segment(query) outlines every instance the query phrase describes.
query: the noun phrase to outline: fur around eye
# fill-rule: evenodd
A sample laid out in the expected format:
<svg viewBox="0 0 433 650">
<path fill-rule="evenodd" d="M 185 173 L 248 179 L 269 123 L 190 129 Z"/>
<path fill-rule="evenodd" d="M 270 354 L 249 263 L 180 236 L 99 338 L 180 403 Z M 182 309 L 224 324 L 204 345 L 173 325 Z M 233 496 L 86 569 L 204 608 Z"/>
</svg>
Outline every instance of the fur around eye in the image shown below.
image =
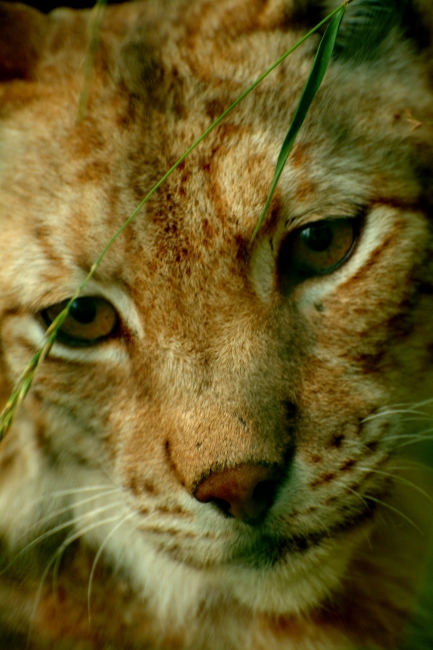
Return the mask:
<svg viewBox="0 0 433 650">
<path fill-rule="evenodd" d="M 341 266 L 350 256 L 353 251 L 359 232 L 359 220 L 355 218 L 347 218 L 343 217 L 320 220 L 309 224 L 290 233 L 281 246 L 278 262 L 279 274 L 287 281 L 291 283 L 301 281 L 309 277 L 319 276 L 331 273 Z"/>
<path fill-rule="evenodd" d="M 118 322 L 118 315 L 113 306 L 105 299 L 98 297 L 86 297 L 78 297 L 72 304 L 68 315 L 58 332 L 58 339 L 63 343 L 73 346 L 93 345 L 108 337 L 116 329 Z M 40 313 L 44 322 L 48 327 L 60 312 L 66 307 L 68 301 L 66 300 L 49 307 Z"/>
</svg>

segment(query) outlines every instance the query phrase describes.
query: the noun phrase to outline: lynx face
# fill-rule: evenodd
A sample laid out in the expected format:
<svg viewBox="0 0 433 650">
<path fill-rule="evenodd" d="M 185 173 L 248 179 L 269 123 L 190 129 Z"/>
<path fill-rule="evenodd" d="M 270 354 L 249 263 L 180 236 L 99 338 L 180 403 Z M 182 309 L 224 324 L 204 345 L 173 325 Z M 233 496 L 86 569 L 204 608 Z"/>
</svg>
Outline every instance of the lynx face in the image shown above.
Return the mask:
<svg viewBox="0 0 433 650">
<path fill-rule="evenodd" d="M 269 214 L 255 242 L 249 242 L 268 193 L 278 154 L 314 56 L 318 35 L 299 48 L 212 132 L 159 189 L 114 244 L 74 307 L 2 447 L 0 466 L 0 530 L 9 567 L 1 585 L 2 623 L 18 649 L 31 620 L 34 648 L 82 648 L 252 648 L 354 648 L 356 643 L 395 649 L 414 593 L 426 522 L 406 500 L 414 494 L 422 512 L 431 506 L 412 484 L 395 452 L 418 425 L 399 413 L 432 397 L 433 289 L 431 267 L 432 95 L 429 83 L 429 50 L 405 36 L 396 7 L 363 1 L 348 9 L 334 59 L 286 166 Z M 42 338 L 44 332 L 82 281 L 104 245 L 168 168 L 236 97 L 301 36 L 322 11 L 321 3 L 240 0 L 147 2 L 109 7 L 104 18 L 85 117 L 76 122 L 90 13 L 60 9 L 46 17 L 20 5 L 0 5 L 5 38 L 1 92 L 0 243 L 0 335 L 5 396 Z M 63 596 L 56 605 L 47 573 L 68 552 L 58 574 Z M 93 587 L 95 620 L 87 624 L 87 586 Z M 427 29 L 432 10 L 418 11 Z"/>
</svg>

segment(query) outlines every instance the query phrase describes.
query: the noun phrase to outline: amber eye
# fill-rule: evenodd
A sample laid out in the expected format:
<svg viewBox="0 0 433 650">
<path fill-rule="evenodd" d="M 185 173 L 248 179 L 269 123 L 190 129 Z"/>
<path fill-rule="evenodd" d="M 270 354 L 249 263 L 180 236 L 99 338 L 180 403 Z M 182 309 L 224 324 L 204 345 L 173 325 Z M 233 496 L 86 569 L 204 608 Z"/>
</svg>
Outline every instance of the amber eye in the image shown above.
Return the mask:
<svg viewBox="0 0 433 650">
<path fill-rule="evenodd" d="M 347 260 L 354 247 L 359 231 L 359 220 L 352 218 L 333 218 L 315 222 L 292 232 L 284 242 L 281 248 L 278 261 L 279 271 L 290 283 L 310 277 L 331 273 Z"/>
<path fill-rule="evenodd" d="M 112 305 L 104 299 L 99 297 L 82 297 L 74 300 L 70 309 L 69 314 L 63 323 L 58 333 L 58 338 L 61 342 L 71 345 L 79 346 L 96 344 L 113 333 L 118 324 L 118 316 L 116 311 Z M 46 325 L 49 326 L 55 318 L 66 306 L 68 302 L 67 300 L 56 304 L 42 311 L 41 315 Z"/>
</svg>

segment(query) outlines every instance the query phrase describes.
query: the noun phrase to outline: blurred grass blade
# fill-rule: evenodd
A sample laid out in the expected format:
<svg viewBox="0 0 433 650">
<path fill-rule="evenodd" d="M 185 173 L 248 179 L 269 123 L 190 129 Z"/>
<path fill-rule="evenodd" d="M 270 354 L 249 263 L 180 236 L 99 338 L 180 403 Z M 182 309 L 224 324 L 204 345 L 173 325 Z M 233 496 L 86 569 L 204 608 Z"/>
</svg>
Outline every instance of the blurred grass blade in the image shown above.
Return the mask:
<svg viewBox="0 0 433 650">
<path fill-rule="evenodd" d="M 266 216 L 268 210 L 279 179 L 298 133 L 304 121 L 313 100 L 321 84 L 331 58 L 339 28 L 346 8 L 342 5 L 329 24 L 320 42 L 309 76 L 305 85 L 289 129 L 282 146 L 277 162 L 274 177 L 266 203 L 251 238 L 251 242 L 255 238 Z"/>
<path fill-rule="evenodd" d="M 89 24 L 89 44 L 84 65 L 84 82 L 82 91 L 79 98 L 77 117 L 77 123 L 81 121 L 85 116 L 90 93 L 91 89 L 95 58 L 99 47 L 100 37 L 101 30 L 107 4 L 107 0 L 98 0 L 93 8 Z"/>
</svg>

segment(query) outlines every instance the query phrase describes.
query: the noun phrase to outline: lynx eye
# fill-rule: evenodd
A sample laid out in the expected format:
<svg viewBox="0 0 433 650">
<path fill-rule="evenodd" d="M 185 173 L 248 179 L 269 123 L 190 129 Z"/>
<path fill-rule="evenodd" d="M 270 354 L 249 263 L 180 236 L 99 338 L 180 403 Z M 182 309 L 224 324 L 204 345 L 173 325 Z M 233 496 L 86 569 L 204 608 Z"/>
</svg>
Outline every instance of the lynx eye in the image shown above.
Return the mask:
<svg viewBox="0 0 433 650">
<path fill-rule="evenodd" d="M 311 223 L 292 232 L 284 242 L 279 255 L 279 272 L 285 276 L 289 282 L 302 280 L 308 277 L 324 275 L 332 272 L 347 260 L 353 249 L 359 232 L 359 220 L 352 218 L 332 218 Z"/>
<path fill-rule="evenodd" d="M 118 316 L 116 311 L 112 305 L 104 299 L 99 297 L 79 297 L 73 302 L 68 315 L 60 328 L 58 332 L 58 339 L 65 344 L 79 346 L 95 344 L 108 337 L 116 328 L 118 324 Z M 55 318 L 66 306 L 69 301 L 66 300 L 49 307 L 42 312 L 42 317 L 46 325 L 49 326 Z"/>
</svg>

